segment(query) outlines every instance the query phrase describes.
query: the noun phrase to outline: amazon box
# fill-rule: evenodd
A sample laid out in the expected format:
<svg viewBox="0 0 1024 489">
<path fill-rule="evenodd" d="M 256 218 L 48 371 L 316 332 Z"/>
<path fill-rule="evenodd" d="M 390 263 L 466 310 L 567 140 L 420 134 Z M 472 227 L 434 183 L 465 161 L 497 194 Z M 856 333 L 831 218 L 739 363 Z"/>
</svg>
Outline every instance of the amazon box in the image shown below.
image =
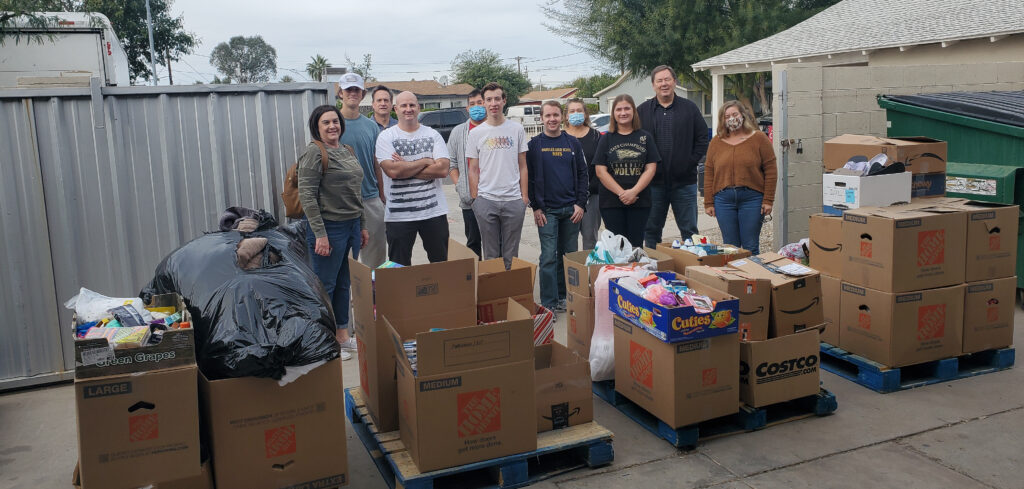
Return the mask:
<svg viewBox="0 0 1024 489">
<path fill-rule="evenodd" d="M 822 299 L 824 323 L 824 328 L 821 333 L 820 338 L 821 341 L 835 346 L 840 346 L 840 328 L 839 323 L 840 315 L 841 293 L 841 279 L 822 274 L 821 276 L 822 290 Z"/>
<path fill-rule="evenodd" d="M 739 407 L 739 343 L 737 334 L 728 334 L 679 343 L 665 343 L 644 330 L 616 316 L 613 320 L 614 329 L 615 389 L 620 393 L 671 427 L 676 428 L 723 416 L 735 414 Z"/>
<path fill-rule="evenodd" d="M 567 341 L 567 347 L 585 359 L 589 358 L 591 341 L 595 326 L 595 298 L 590 296 L 582 296 L 574 292 L 568 292 L 567 297 L 567 317 L 566 321 Z"/>
<path fill-rule="evenodd" d="M 593 297 L 593 286 L 597 279 L 600 269 L 606 264 L 598 264 L 586 265 L 586 260 L 592 250 L 584 250 L 564 254 L 563 259 L 566 286 L 568 292 L 573 292 L 580 296 Z M 658 270 L 667 271 L 673 270 L 672 259 L 662 252 L 644 246 L 644 250 L 651 259 L 656 261 Z"/>
<path fill-rule="evenodd" d="M 961 201 L 955 207 L 967 212 L 967 224 L 965 281 L 974 282 L 1007 277 L 1015 275 L 1016 267 L 1020 213 L 1019 206 L 975 201 Z"/>
<path fill-rule="evenodd" d="M 885 292 L 844 282 L 842 286 L 840 321 L 840 347 L 846 350 L 890 367 L 902 367 L 961 355 L 964 312 L 964 284 L 954 286 L 902 293 Z"/>
<path fill-rule="evenodd" d="M 821 302 L 821 278 L 818 272 L 774 253 L 765 253 L 753 258 L 731 261 L 729 265 L 744 271 L 753 276 L 770 280 L 772 285 L 771 306 L 769 321 L 769 338 L 779 337 L 797 332 L 810 327 L 816 327 L 823 322 L 823 308 Z"/>
<path fill-rule="evenodd" d="M 657 244 L 656 249 L 668 256 L 672 259 L 672 265 L 675 272 L 680 274 L 684 274 L 687 267 L 694 266 L 703 266 L 720 267 L 725 265 L 729 261 L 751 256 L 751 252 L 738 247 L 738 253 L 700 256 L 686 250 L 672 248 L 672 243 L 668 242 Z"/>
<path fill-rule="evenodd" d="M 808 246 L 809 256 L 809 266 L 824 275 L 835 277 L 842 277 L 842 247 L 843 243 L 842 232 L 842 220 L 841 216 L 819 213 L 810 216 L 809 225 L 809 242 Z"/>
<path fill-rule="evenodd" d="M 842 280 L 849 283 L 886 292 L 903 292 L 948 286 L 963 283 L 965 275 L 966 212 L 945 206 L 926 207 L 911 205 L 904 207 L 854 209 L 844 213 L 842 229 L 844 257 Z"/>
<path fill-rule="evenodd" d="M 396 355 L 400 427 L 400 437 L 421 473 L 534 450 L 537 446 L 537 427 L 535 399 L 533 321 L 528 311 L 509 299 L 509 321 L 437 331 L 424 331 L 405 337 L 388 323 L 389 341 Z M 416 340 L 417 350 L 415 368 L 406 355 L 403 342 L 412 339 Z"/>
<path fill-rule="evenodd" d="M 896 162 L 903 163 L 909 172 L 916 174 L 944 174 L 946 170 L 947 142 L 925 137 L 886 138 L 863 135 L 844 134 L 824 142 L 823 160 L 826 171 L 830 172 L 843 167 L 852 158 L 862 158 L 866 162 L 881 153 L 886 155 L 891 163 Z"/>
<path fill-rule="evenodd" d="M 351 281 L 353 321 L 358 351 L 360 385 L 371 417 L 381 432 L 398 430 L 397 389 L 395 381 L 395 359 L 390 339 L 381 319 L 386 314 L 393 327 L 403 334 L 410 334 L 435 327 L 447 327 L 451 324 L 469 325 L 477 322 L 476 284 L 478 256 L 459 242 L 448 240 L 448 261 L 399 268 L 371 269 L 355 259 L 349 258 Z"/>
<path fill-rule="evenodd" d="M 507 301 L 505 299 L 510 297 L 528 309 L 534 308 L 534 282 L 536 274 L 537 266 L 519 258 L 513 258 L 510 269 L 506 271 L 503 258 L 498 258 L 479 262 L 478 267 L 477 300 L 477 312 L 478 320 L 484 322 L 491 322 L 505 318 Z"/>
<path fill-rule="evenodd" d="M 593 420 L 593 399 L 589 361 L 557 342 L 552 342 L 536 347 L 534 352 L 535 366 L 535 388 L 537 433 L 543 432 L 589 422 Z"/>
<path fill-rule="evenodd" d="M 966 284 L 963 337 L 963 353 L 971 353 L 1013 345 L 1014 315 L 1014 306 L 1016 290 L 1016 277 L 1010 277 Z"/>
<path fill-rule="evenodd" d="M 817 394 L 819 390 L 819 334 L 817 328 L 809 328 L 803 331 L 793 334 L 761 341 L 740 342 L 740 400 L 745 404 L 752 407 L 761 407 Z"/>
<path fill-rule="evenodd" d="M 699 282 L 738 298 L 739 302 L 739 323 L 738 330 L 741 341 L 759 341 L 767 339 L 770 313 L 771 281 L 767 279 L 755 277 L 746 272 L 729 267 L 692 266 L 686 269 L 686 278 L 688 282 Z"/>
<path fill-rule="evenodd" d="M 739 302 L 737 298 L 699 282 L 687 283 L 690 289 L 707 296 L 716 302 L 713 311 L 706 313 L 697 312 L 693 306 L 683 306 L 669 307 L 650 301 L 617 284 L 620 279 L 614 279 L 609 282 L 610 288 L 609 309 L 618 316 L 631 322 L 662 341 L 672 343 L 734 333 L 738 332 Z M 658 276 L 667 280 L 683 280 L 682 276 L 672 272 L 658 272 Z"/>
</svg>

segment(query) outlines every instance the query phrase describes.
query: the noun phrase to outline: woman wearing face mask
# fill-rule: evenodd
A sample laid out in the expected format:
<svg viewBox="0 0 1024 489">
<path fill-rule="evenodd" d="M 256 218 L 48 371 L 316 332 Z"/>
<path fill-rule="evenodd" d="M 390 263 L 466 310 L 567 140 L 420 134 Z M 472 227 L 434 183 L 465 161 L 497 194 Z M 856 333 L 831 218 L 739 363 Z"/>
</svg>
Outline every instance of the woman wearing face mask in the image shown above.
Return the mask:
<svg viewBox="0 0 1024 489">
<path fill-rule="evenodd" d="M 709 146 L 705 167 L 705 212 L 710 216 L 717 218 L 724 243 L 742 247 L 755 255 L 759 254 L 759 238 L 764 215 L 770 214 L 774 200 L 777 175 L 776 160 L 771 141 L 763 132 L 759 131 L 750 110 L 737 101 L 728 101 L 720 109 L 718 115 L 719 122 L 716 133 Z"/>
<path fill-rule="evenodd" d="M 589 116 L 586 112 L 583 100 L 578 98 L 574 98 L 569 100 L 566 106 L 567 116 L 567 123 L 565 127 L 565 132 L 574 137 L 580 142 L 588 167 L 589 195 L 584 216 L 580 224 L 580 231 L 584 250 L 594 249 L 597 241 L 601 220 L 598 196 L 598 189 L 599 181 L 595 174 L 594 158 L 600 135 L 597 131 L 590 127 L 591 122 Z"/>
</svg>

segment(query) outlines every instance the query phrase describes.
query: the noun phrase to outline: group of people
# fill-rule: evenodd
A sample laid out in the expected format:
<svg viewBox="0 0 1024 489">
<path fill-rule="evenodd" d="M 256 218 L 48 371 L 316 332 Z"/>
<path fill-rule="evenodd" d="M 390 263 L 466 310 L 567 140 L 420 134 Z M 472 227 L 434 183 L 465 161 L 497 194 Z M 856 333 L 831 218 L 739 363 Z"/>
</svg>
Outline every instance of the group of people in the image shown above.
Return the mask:
<svg viewBox="0 0 1024 489">
<path fill-rule="evenodd" d="M 326 104 L 314 110 L 309 121 L 310 136 L 327 147 L 328 166 L 322 167 L 320 146 L 310 143 L 298 158 L 299 199 L 304 211 L 312 266 L 331 299 L 344 358 L 350 358 L 356 344 L 349 332 L 349 254 L 373 269 L 388 260 L 408 267 L 417 235 L 431 263 L 447 259 L 448 209 L 441 182 L 448 176 L 456 185 L 468 246 L 483 259 L 502 258 L 507 269 L 518 254 L 525 217 L 529 211 L 537 228 L 541 246 L 539 277 L 541 304 L 556 312 L 565 312 L 566 300 L 562 256 L 576 250 L 580 236 L 585 250 L 595 246 L 601 224 L 636 246 L 655 247 L 660 241 L 670 205 L 682 238 L 697 234 L 697 167 L 705 157 L 704 212 L 718 220 L 724 243 L 736 245 L 757 253 L 762 219 L 771 212 L 776 180 L 775 156 L 769 138 L 758 130 L 750 109 L 735 101 L 727 102 L 719 111 L 719 127 L 709 145 L 708 128 L 696 104 L 676 94 L 677 76 L 670 66 L 659 66 L 650 73 L 655 96 L 637 106 L 630 95 L 620 95 L 612 101 L 609 131 L 601 135 L 591 126 L 583 99 L 571 99 L 564 108 L 556 100 L 542 103 L 543 132 L 529 140 L 522 125 L 505 117 L 506 93 L 500 84 L 491 82 L 467 95 L 468 120 L 452 130 L 447 144 L 437 131 L 419 123 L 420 105 L 412 92 L 393 93 L 381 85 L 372 91 L 373 117 L 361 116 L 358 108 L 366 93 L 362 77 L 354 73 L 344 74 L 338 86 L 341 109 Z"/>
</svg>

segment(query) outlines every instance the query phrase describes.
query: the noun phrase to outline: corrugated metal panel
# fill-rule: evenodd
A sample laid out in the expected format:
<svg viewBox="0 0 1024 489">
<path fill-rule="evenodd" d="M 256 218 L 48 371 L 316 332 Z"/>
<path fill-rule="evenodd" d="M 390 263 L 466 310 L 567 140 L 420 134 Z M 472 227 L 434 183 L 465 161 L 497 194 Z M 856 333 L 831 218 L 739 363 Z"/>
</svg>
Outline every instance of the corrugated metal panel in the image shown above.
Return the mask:
<svg viewBox="0 0 1024 489">
<path fill-rule="evenodd" d="M 24 264 L 26 271 L 6 266 L 0 278 L 0 292 L 14 289 L 40 298 L 24 308 L 7 292 L 3 298 L 5 322 L 0 322 L 0 390 L 8 379 L 74 368 L 66 327 L 38 328 L 40 318 L 47 318 L 45 324 L 69 325 L 71 313 L 58 306 L 83 287 L 114 296 L 135 296 L 165 255 L 206 231 L 215 230 L 222 210 L 233 205 L 267 209 L 284 219 L 278 196 L 285 172 L 307 140 L 306 118 L 314 107 L 334 99 L 327 84 L 290 84 L 281 86 L 215 87 L 140 87 L 101 89 L 97 85 L 84 97 L 79 90 L 62 97 L 51 92 L 19 98 L 14 90 L 0 92 L 5 117 L 0 122 L 0 143 L 11 151 L 15 165 L 2 165 L 3 259 Z M 6 355 L 8 348 L 32 359 Z M 10 228 L 23 230 L 21 236 L 11 236 Z M 31 108 L 31 114 L 17 112 L 22 106 Z M 23 332 L 28 324 L 32 334 Z"/>
</svg>

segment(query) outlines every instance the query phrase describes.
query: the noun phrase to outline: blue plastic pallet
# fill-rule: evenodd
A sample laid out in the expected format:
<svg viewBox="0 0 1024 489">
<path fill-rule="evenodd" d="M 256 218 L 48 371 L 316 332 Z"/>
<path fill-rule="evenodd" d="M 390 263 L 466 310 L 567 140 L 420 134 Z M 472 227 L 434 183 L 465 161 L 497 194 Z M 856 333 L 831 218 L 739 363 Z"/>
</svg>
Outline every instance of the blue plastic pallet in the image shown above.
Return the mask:
<svg viewBox="0 0 1024 489">
<path fill-rule="evenodd" d="M 820 344 L 821 354 L 821 368 L 880 393 L 888 393 L 943 382 L 990 373 L 1012 368 L 1015 358 L 1015 348 L 1002 348 L 896 368 L 886 366 L 824 342 Z"/>
<path fill-rule="evenodd" d="M 418 489 L 447 488 L 497 488 L 506 489 L 522 487 L 582 467 L 597 467 L 611 463 L 615 457 L 611 442 L 613 433 L 593 422 L 537 434 L 538 450 L 425 473 L 420 473 L 410 455 L 402 443 L 398 431 L 379 433 L 368 413 L 359 388 L 349 388 L 345 390 L 346 413 L 357 435 L 367 449 L 384 480 L 390 488 Z"/>
<path fill-rule="evenodd" d="M 655 416 L 615 390 L 614 380 L 609 381 L 593 382 L 592 389 L 595 394 L 652 433 L 678 448 L 691 448 L 696 446 L 698 442 L 732 434 L 754 431 L 770 426 L 813 416 L 824 416 L 837 410 L 837 401 L 835 395 L 822 388 L 818 394 L 759 408 L 742 405 L 737 413 L 679 428 L 674 428 L 660 420 Z"/>
</svg>

